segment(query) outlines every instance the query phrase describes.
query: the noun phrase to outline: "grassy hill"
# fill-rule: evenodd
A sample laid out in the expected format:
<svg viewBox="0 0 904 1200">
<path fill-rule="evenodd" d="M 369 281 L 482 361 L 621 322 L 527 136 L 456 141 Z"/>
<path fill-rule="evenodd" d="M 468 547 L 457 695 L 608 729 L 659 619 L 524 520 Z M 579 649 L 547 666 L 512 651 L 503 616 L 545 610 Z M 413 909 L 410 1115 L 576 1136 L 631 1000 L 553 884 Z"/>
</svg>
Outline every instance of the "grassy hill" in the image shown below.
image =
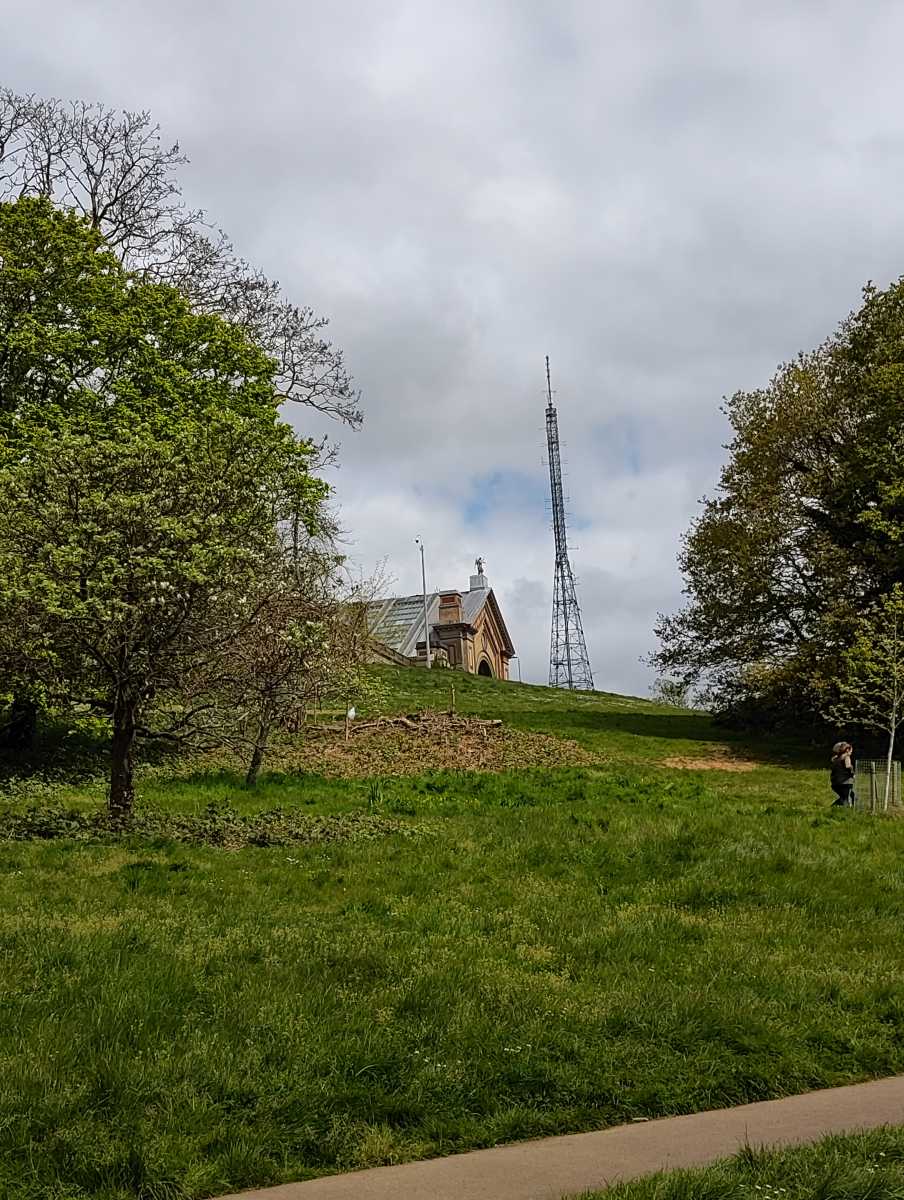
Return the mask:
<svg viewBox="0 0 904 1200">
<path fill-rule="evenodd" d="M 793 744 L 727 738 L 704 717 L 614 695 L 574 695 L 439 672 L 387 669 L 388 713 L 449 707 L 452 683 L 458 712 L 502 719 L 515 730 L 564 738 L 561 766 L 481 772 L 418 769 L 368 779 L 304 774 L 304 743 L 283 745 L 271 774 L 253 794 L 221 763 L 147 769 L 139 790 L 154 817 L 127 837 L 108 836 L 50 808 L 58 800 L 85 813 L 101 801 L 99 782 L 17 782 L 0 801 L 0 1005 L 0 1194 L 18 1200 L 204 1197 L 253 1185 L 779 1095 L 904 1070 L 904 1007 L 900 939 L 904 900 L 904 822 L 830 809 L 824 770 Z"/>
</svg>

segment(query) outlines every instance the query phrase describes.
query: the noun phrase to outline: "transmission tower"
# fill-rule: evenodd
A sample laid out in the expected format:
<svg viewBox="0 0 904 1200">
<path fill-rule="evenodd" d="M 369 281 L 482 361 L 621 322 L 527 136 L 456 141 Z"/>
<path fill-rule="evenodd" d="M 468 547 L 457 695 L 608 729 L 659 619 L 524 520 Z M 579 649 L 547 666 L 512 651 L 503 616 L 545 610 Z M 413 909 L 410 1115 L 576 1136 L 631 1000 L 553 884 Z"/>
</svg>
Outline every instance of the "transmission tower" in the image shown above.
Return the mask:
<svg viewBox="0 0 904 1200">
<path fill-rule="evenodd" d="M 585 641 L 575 583 L 568 555 L 557 411 L 553 403 L 550 376 L 549 360 L 546 356 L 547 397 L 546 420 L 552 515 L 555 544 L 555 565 L 549 675 L 549 686 L 576 690 L 593 690 L 593 678 Z"/>
</svg>

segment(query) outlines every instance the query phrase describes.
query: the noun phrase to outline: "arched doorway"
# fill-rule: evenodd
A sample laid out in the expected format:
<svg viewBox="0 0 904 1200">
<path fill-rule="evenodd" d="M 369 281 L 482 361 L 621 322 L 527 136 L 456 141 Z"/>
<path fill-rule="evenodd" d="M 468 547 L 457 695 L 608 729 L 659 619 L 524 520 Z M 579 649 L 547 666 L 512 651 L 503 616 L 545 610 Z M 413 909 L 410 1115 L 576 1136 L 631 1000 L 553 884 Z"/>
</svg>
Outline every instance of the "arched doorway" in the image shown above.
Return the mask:
<svg viewBox="0 0 904 1200">
<path fill-rule="evenodd" d="M 493 673 L 492 669 L 486 658 L 482 658 L 478 667 L 478 675 L 486 677 L 492 677 Z"/>
</svg>

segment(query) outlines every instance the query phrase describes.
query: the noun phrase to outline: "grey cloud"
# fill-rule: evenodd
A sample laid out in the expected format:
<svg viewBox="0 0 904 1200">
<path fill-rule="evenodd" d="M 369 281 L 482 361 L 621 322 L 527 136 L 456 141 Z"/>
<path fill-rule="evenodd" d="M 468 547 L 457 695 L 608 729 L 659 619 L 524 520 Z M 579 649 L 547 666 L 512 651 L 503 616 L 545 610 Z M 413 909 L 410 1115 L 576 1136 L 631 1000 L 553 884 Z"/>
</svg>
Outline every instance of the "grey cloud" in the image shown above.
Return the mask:
<svg viewBox="0 0 904 1200">
<path fill-rule="evenodd" d="M 564 0 L 342 2 L 326 6 L 282 0 L 139 4 L 100 0 L 76 6 L 50 0 L 33 16 L 23 8 L 5 22 L 0 78 L 20 90 L 91 97 L 122 107 L 149 107 L 194 160 L 185 173 L 186 192 L 292 295 L 326 314 L 365 395 L 366 428 L 354 435 L 295 410 L 298 428 L 341 441 L 341 467 L 330 475 L 356 555 L 367 565 L 388 555 L 400 589 L 415 590 L 419 571 L 410 538 L 425 536 L 438 585 L 466 581 L 474 554 L 485 553 L 522 658 L 524 678 L 545 679 L 553 557 L 543 496 L 543 355 L 551 354 L 575 523 L 575 557 L 596 679 L 613 690 L 645 692 L 650 678 L 637 659 L 651 648 L 654 614 L 681 600 L 673 556 L 699 496 L 715 484 L 728 431 L 717 407 L 723 394 L 764 384 L 778 363 L 822 339 L 856 301 L 867 277 L 884 283 L 904 270 L 899 204 L 903 151 L 899 57 L 904 11 L 887 0 L 858 11 L 839 0 L 694 0 L 690 3 Z M 466 518 L 476 490 L 493 472 L 517 472 L 526 479 L 521 503 L 501 492 L 476 524 Z"/>
</svg>

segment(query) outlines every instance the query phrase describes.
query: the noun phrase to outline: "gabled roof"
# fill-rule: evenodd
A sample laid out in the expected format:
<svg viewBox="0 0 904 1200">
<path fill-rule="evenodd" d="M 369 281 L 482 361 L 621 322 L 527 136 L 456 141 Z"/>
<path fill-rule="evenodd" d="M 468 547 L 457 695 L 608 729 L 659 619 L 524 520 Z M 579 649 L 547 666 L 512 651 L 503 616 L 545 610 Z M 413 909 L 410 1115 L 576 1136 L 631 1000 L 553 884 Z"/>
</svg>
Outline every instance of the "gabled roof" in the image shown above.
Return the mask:
<svg viewBox="0 0 904 1200">
<path fill-rule="evenodd" d="M 416 657 L 417 643 L 424 640 L 423 595 L 416 595 L 391 598 L 370 604 L 370 633 L 373 638 L 408 657 Z M 496 622 L 502 634 L 506 652 L 513 656 L 514 649 L 493 591 L 488 588 L 476 588 L 462 593 L 462 618 L 464 623 L 473 625 L 486 605 L 490 605 Z M 432 592 L 427 595 L 428 623 L 431 627 L 438 623 L 440 598 L 445 592 Z"/>
<path fill-rule="evenodd" d="M 485 600 L 480 605 L 481 610 L 485 605 L 491 609 L 503 638 L 506 656 L 514 656 L 515 652 L 514 646 L 504 621 L 494 593 L 492 589 L 488 589 L 484 593 Z M 469 592 L 468 596 L 474 595 L 473 591 Z"/>
<path fill-rule="evenodd" d="M 372 637 L 408 657 L 415 657 L 417 641 L 424 641 L 423 596 L 419 595 L 391 598 L 370 605 L 370 633 Z M 431 626 L 437 622 L 439 606 L 439 592 L 427 594 L 428 622 Z"/>
</svg>

